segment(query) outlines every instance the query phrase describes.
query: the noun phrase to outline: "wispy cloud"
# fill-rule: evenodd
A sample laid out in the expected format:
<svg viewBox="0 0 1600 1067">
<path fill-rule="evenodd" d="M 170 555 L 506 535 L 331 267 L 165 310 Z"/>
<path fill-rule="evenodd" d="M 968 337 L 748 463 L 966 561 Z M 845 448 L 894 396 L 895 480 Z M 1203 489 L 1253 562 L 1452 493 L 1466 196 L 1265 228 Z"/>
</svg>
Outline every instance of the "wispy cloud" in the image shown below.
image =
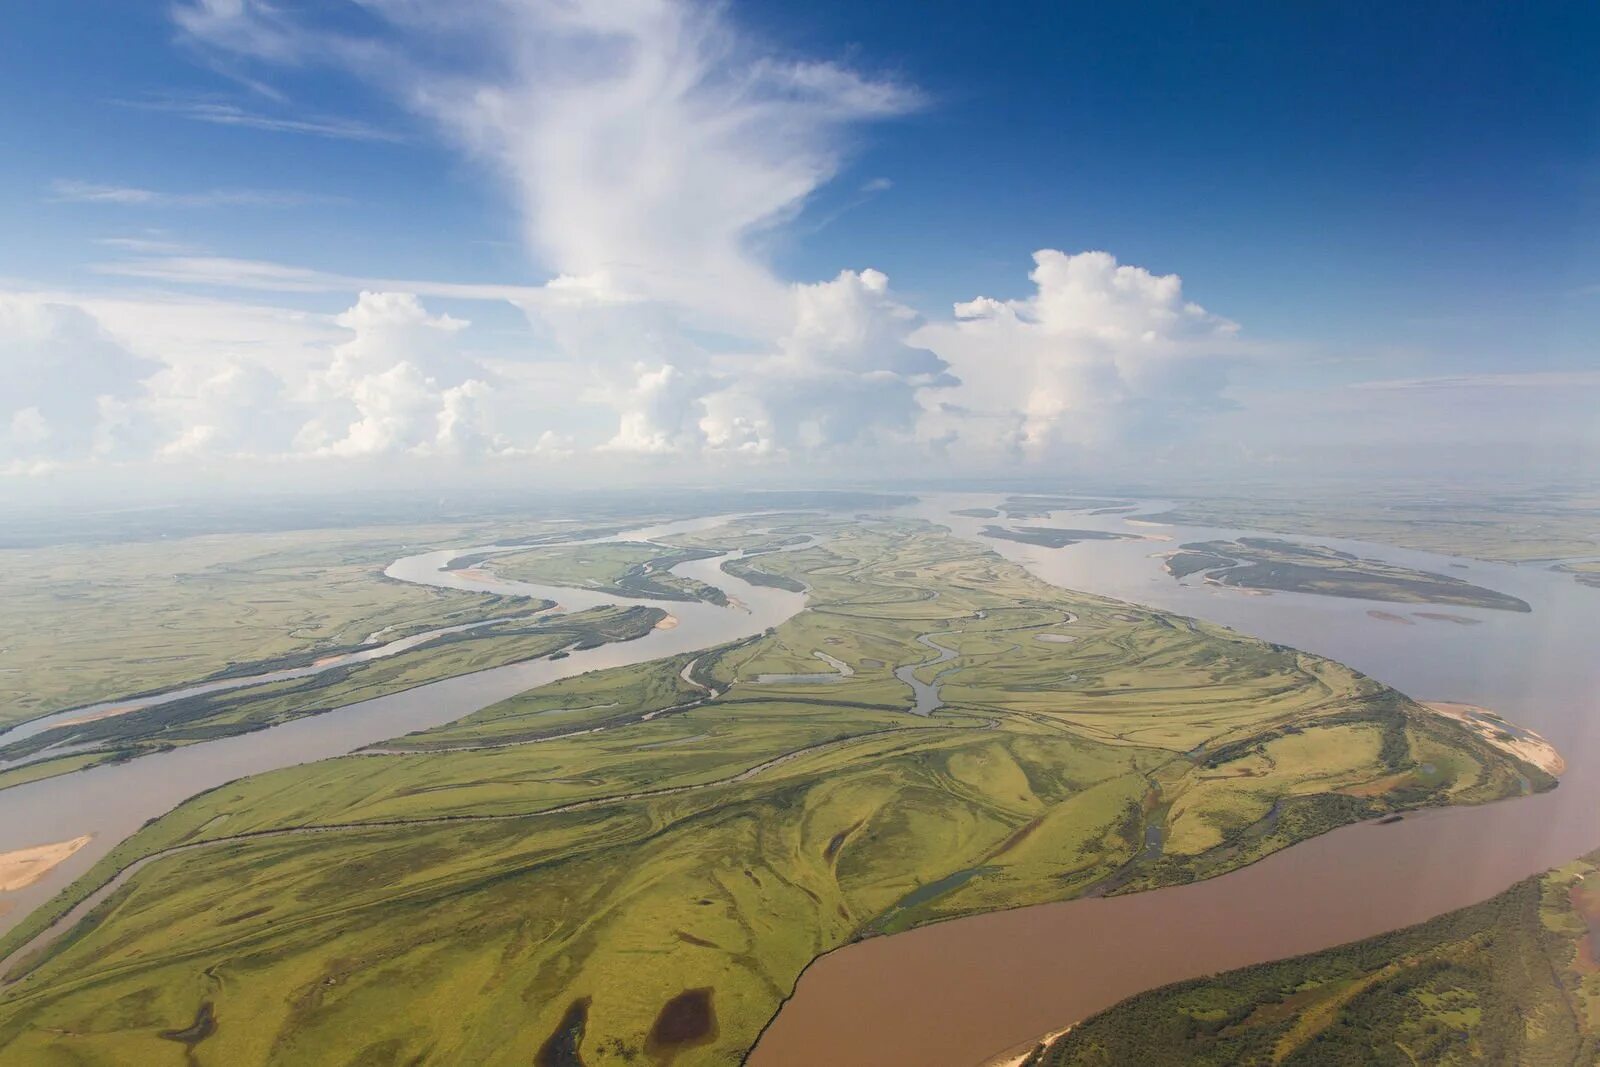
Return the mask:
<svg viewBox="0 0 1600 1067">
<path fill-rule="evenodd" d="M 1354 383 L 1349 388 L 1361 390 L 1455 390 L 1478 389 L 1581 388 L 1600 387 L 1600 370 L 1575 370 L 1571 371 L 1554 371 L 1487 373 L 1402 379 L 1376 380 Z"/>
<path fill-rule="evenodd" d="M 435 0 L 371 4 L 382 29 L 358 38 L 314 21 L 314 14 L 256 0 L 190 0 L 174 7 L 174 17 L 190 42 L 215 53 L 282 67 L 318 63 L 367 80 L 508 176 L 518 193 L 529 247 L 548 271 L 573 277 L 602 278 L 617 292 L 671 307 L 699 327 L 774 336 L 788 327 L 793 297 L 760 253 L 764 237 L 794 219 L 815 191 L 837 174 L 854 128 L 923 107 L 925 95 L 901 80 L 865 73 L 826 59 L 785 58 L 737 26 L 722 5 L 678 2 L 449 4 Z M 466 68 L 440 59 L 463 54 L 476 57 Z"/>
<path fill-rule="evenodd" d="M 232 103 L 209 100 L 163 99 L 141 100 L 119 99 L 113 102 L 120 106 L 172 114 L 188 120 L 211 124 L 353 141 L 401 143 L 407 140 L 403 135 L 356 120 L 331 116 L 277 116 L 249 110 Z"/>
<path fill-rule="evenodd" d="M 339 274 L 309 268 L 242 258 L 179 255 L 146 257 L 93 264 L 92 269 L 101 274 L 180 284 L 271 292 L 332 293 L 371 291 L 405 292 L 424 296 L 450 299 L 503 301 L 525 306 L 549 299 L 552 291 L 547 287 L 409 280 Z"/>
<path fill-rule="evenodd" d="M 342 202 L 341 198 L 296 192 L 249 189 L 217 189 L 189 192 L 167 192 L 134 186 L 61 179 L 52 183 L 50 201 L 60 203 L 82 203 L 133 206 L 168 207 L 212 207 L 245 206 L 281 207 L 321 203 Z"/>
<path fill-rule="evenodd" d="M 95 244 L 125 252 L 143 255 L 185 255 L 196 254 L 200 250 L 194 246 L 175 241 L 152 237 L 108 237 L 95 239 Z"/>
</svg>

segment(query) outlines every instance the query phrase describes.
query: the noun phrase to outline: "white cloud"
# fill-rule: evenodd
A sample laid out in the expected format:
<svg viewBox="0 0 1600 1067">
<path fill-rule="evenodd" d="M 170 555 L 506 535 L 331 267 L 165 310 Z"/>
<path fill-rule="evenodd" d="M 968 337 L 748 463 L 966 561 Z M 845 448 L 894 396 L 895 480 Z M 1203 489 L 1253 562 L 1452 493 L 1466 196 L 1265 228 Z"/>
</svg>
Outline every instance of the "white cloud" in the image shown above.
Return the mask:
<svg viewBox="0 0 1600 1067">
<path fill-rule="evenodd" d="M 479 375 L 483 368 L 460 352 L 452 339 L 469 324 L 447 315 L 431 316 L 413 293 L 363 292 L 354 306 L 336 318 L 354 336 L 334 348 L 330 365 L 310 380 L 309 400 L 325 410 L 304 425 L 295 440 L 298 448 L 318 454 L 349 457 L 406 453 L 459 455 L 510 451 L 509 443 L 488 431 L 480 405 L 492 388 Z"/>
<path fill-rule="evenodd" d="M 365 290 L 399 291 L 450 299 L 507 301 L 529 309 L 572 302 L 606 302 L 566 296 L 587 288 L 598 293 L 596 280 L 558 278 L 545 287 L 492 284 L 461 283 L 346 275 L 265 261 L 225 257 L 176 255 L 152 256 L 93 264 L 92 269 L 101 274 L 180 284 L 288 293 L 353 293 Z"/>
<path fill-rule="evenodd" d="M 406 139 L 400 134 L 348 118 L 325 116 L 275 116 L 248 110 L 232 103 L 214 100 L 153 99 L 149 100 L 118 100 L 117 104 L 134 109 L 166 113 L 188 120 L 214 125 L 303 135 L 339 140 L 400 143 Z"/>
<path fill-rule="evenodd" d="M 616 435 L 604 446 L 606 450 L 647 454 L 678 454 L 697 448 L 702 438 L 697 423 L 701 402 L 707 390 L 707 383 L 699 376 L 687 373 L 670 364 L 655 366 L 640 364 L 635 367 L 635 381 L 619 399 L 619 425 Z"/>
<path fill-rule="evenodd" d="M 1559 389 L 1600 387 L 1600 370 L 1574 370 L 1570 371 L 1541 371 L 1469 374 L 1420 378 L 1376 380 L 1353 383 L 1349 388 L 1361 390 L 1427 390 L 1512 389 Z"/>
<path fill-rule="evenodd" d="M 145 188 L 63 179 L 53 182 L 51 199 L 56 202 L 161 207 L 284 206 L 337 202 L 336 198 L 302 193 L 248 189 L 220 189 L 181 193 L 162 192 Z"/>
<path fill-rule="evenodd" d="M 826 450 L 843 446 L 883 444 L 886 439 L 911 438 L 921 411 L 917 397 L 921 390 L 942 390 L 956 384 L 942 359 L 906 340 L 921 322 L 915 312 L 892 298 L 887 279 L 880 271 L 844 271 L 831 281 L 793 286 L 790 292 L 792 324 L 769 355 L 741 361 L 729 376 L 732 382 L 709 401 L 702 427 L 711 446 L 756 454 Z"/>
<path fill-rule="evenodd" d="M 96 318 L 77 307 L 28 294 L 0 293 L 0 418 L 9 429 L 0 452 L 8 463 L 77 460 L 108 451 L 113 442 L 106 425 L 108 412 L 143 391 L 143 382 L 160 368 L 159 364 L 134 354 L 102 328 Z"/>
<path fill-rule="evenodd" d="M 974 449 L 1042 459 L 1074 447 L 1109 447 L 1137 438 L 1146 442 L 1166 440 L 1197 414 L 1226 408 L 1227 367 L 1242 354 L 1236 325 L 1183 298 L 1181 279 L 1122 264 L 1103 251 L 1069 255 L 1047 249 L 1034 254 L 1033 296 L 1007 302 L 983 297 L 955 306 L 955 321 L 930 324 L 911 338 L 944 357 L 963 384 L 940 396 L 923 422 L 924 437 L 958 443 Z"/>
<path fill-rule="evenodd" d="M 369 9 L 389 20 L 393 33 L 354 38 L 297 24 L 282 11 L 254 0 L 200 0 L 177 9 L 178 24 L 196 41 L 227 53 L 269 62 L 321 60 L 385 85 L 413 110 L 434 120 L 446 136 L 486 158 L 511 181 L 522 209 L 528 243 L 544 267 L 560 277 L 603 279 L 605 291 L 669 304 L 701 327 L 769 333 L 786 319 L 785 288 L 752 247 L 760 236 L 798 211 L 811 192 L 837 172 L 849 126 L 901 113 L 921 103 L 917 92 L 893 80 L 875 79 L 830 62 L 777 59 L 734 28 L 721 7 L 657 0 L 621 0 L 592 4 L 536 2 L 460 6 L 419 0 L 370 0 Z M 478 58 L 469 70 L 440 70 L 430 62 L 442 38 L 467 47 Z"/>
</svg>

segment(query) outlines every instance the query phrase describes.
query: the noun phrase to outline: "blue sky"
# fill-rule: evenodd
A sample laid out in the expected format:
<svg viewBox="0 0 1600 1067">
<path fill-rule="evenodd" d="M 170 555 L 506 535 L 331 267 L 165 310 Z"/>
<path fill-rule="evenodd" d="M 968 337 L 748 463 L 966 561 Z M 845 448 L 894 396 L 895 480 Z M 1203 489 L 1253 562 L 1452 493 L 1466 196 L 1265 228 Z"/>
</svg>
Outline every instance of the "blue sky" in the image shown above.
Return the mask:
<svg viewBox="0 0 1600 1067">
<path fill-rule="evenodd" d="M 442 2 L 375 0 L 362 4 L 189 0 L 169 5 L 79 0 L 12 11 L 0 53 L 0 283 L 12 308 L 0 321 L 0 436 L 12 423 L 1 488 L 68 472 L 155 467 L 195 470 L 292 457 L 319 473 L 424 460 L 538 477 L 638 461 L 702 473 L 912 468 L 932 456 L 971 472 L 1091 464 L 1110 456 L 1312 459 L 1358 443 L 1438 445 L 1491 438 L 1594 455 L 1600 313 L 1600 9 L 1588 4 L 789 4 L 702 5 L 623 0 L 576 6 L 501 0 L 438 29 Z M 242 433 L 228 420 L 271 409 L 270 425 Z"/>
</svg>

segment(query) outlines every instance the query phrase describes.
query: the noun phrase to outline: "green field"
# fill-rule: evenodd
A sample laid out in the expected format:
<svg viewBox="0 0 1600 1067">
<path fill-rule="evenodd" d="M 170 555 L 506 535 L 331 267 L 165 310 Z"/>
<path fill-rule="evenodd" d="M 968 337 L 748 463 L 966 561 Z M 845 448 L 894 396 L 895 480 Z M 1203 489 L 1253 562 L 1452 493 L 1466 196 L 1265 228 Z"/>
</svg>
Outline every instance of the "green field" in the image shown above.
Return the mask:
<svg viewBox="0 0 1600 1067">
<path fill-rule="evenodd" d="M 1122 892 L 1217 874 L 1336 825 L 1418 805 L 1491 800 L 1554 782 L 1349 668 L 1222 629 L 1048 586 L 982 547 L 910 521 L 784 519 L 722 532 L 724 536 L 819 537 L 818 544 L 745 561 L 812 590 L 808 609 L 767 635 L 704 653 L 578 676 L 364 753 L 243 779 L 192 799 L 123 843 L 82 881 L 0 943 L 7 952 L 129 862 L 156 856 L 64 938 L 16 966 L 0 998 L 0 1059 L 8 1063 L 737 1063 L 811 958 L 854 938 L 962 915 L 1094 893 Z M 910 715 L 911 690 L 892 673 L 936 658 L 923 634 L 958 654 L 917 674 L 939 684 L 944 706 L 931 716 Z M 827 675 L 832 681 L 761 684 L 762 675 Z M 820 651 L 853 669 L 841 678 L 816 657 Z"/>
<path fill-rule="evenodd" d="M 471 545 L 491 538 L 483 526 L 454 525 L 229 534 L 126 543 L 0 549 L 0 726 L 71 707 L 173 687 L 232 670 L 267 670 L 289 657 L 315 658 L 354 648 L 379 631 L 389 638 L 477 619 L 490 598 L 474 593 L 426 588 L 383 578 L 384 567 L 403 554 L 454 544 Z M 556 527 L 524 522 L 511 528 L 526 534 Z"/>
<path fill-rule="evenodd" d="M 1306 545 L 1269 538 L 1242 537 L 1235 541 L 1209 541 L 1184 544 L 1167 558 L 1165 568 L 1176 579 L 1200 572 L 1208 582 L 1242 588 L 1287 591 L 1394 602 L 1454 605 L 1527 612 L 1531 607 L 1519 598 L 1471 584 L 1459 578 L 1401 567 L 1318 545 Z"/>
<path fill-rule="evenodd" d="M 1144 516 L 1150 520 L 1236 528 L 1246 527 L 1288 534 L 1335 536 L 1376 542 L 1425 551 L 1494 561 L 1515 562 L 1600 557 L 1600 495 L 1596 491 L 1557 487 L 1528 492 L 1488 495 L 1441 486 L 1397 492 L 1366 484 L 1341 492 L 1322 487 L 1261 488 L 1245 498 L 1225 491 L 1183 500 L 1169 513 Z"/>
<path fill-rule="evenodd" d="M 540 548 L 492 557 L 486 565 L 499 577 L 520 581 L 577 586 L 619 596 L 726 603 L 725 594 L 714 586 L 667 572 L 680 563 L 719 554 L 715 548 L 678 548 L 643 542 L 608 542 L 593 544 Z"/>
<path fill-rule="evenodd" d="M 570 614 L 539 615 L 540 602 L 490 596 L 478 613 L 493 618 L 506 611 L 521 611 L 495 624 L 441 636 L 391 657 L 336 667 L 310 676 L 186 698 L 119 715 L 58 726 L 9 744 L 0 744 L 0 759 L 14 760 L 28 757 L 57 745 L 94 746 L 89 750 L 27 764 L 0 774 L 0 789 L 108 762 L 122 761 L 157 751 L 270 727 L 299 717 L 324 713 L 354 703 L 400 692 L 433 681 L 554 654 L 566 649 L 641 638 L 666 616 L 660 608 L 607 606 Z"/>
<path fill-rule="evenodd" d="M 1082 1067 L 1255 1064 L 1326 1065 L 1590 1064 L 1600 1059 L 1600 948 L 1600 893 L 1590 885 L 1600 868 L 1599 852 L 1538 877 L 1527 879 L 1495 898 L 1408 929 L 1287 961 L 1264 964 L 1140 994 L 1078 1025 L 1030 1059 L 1028 1067 Z"/>
</svg>

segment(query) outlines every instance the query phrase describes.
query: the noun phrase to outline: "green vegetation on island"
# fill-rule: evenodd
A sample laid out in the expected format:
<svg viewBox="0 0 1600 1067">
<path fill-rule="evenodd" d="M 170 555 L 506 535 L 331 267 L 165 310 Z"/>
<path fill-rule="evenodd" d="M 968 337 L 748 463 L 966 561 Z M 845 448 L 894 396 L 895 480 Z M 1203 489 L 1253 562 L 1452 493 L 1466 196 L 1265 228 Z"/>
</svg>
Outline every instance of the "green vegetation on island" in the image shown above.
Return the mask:
<svg viewBox="0 0 1600 1067">
<path fill-rule="evenodd" d="M 1286 961 L 1263 964 L 1139 994 L 1073 1027 L 1028 1060 L 1029 1067 L 1084 1067 L 1252 1064 L 1331 1065 L 1589 1064 L 1600 1060 L 1600 928 L 1599 852 L 1528 880 L 1487 901 L 1396 932 Z"/>
<path fill-rule="evenodd" d="M 527 582 L 578 586 L 617 596 L 685 601 L 704 601 L 722 606 L 728 601 L 720 589 L 703 582 L 669 573 L 671 568 L 685 562 L 712 557 L 721 553 L 711 548 L 677 547 L 644 542 L 602 542 L 591 544 L 557 546 L 492 556 L 486 564 L 498 577 Z"/>
<path fill-rule="evenodd" d="M 1142 540 L 1137 536 L 1105 531 L 1048 527 L 1005 527 L 987 524 L 982 531 L 983 536 L 1050 548 L 1062 548 L 1085 541 Z"/>
<path fill-rule="evenodd" d="M 1210 541 L 1185 544 L 1167 558 L 1166 569 L 1177 580 L 1201 572 L 1207 582 L 1249 589 L 1286 591 L 1404 603 L 1444 604 L 1526 612 L 1532 608 L 1519 598 L 1477 586 L 1462 579 L 1396 566 L 1318 545 L 1300 544 L 1269 538 L 1242 537 L 1235 541 Z"/>
<path fill-rule="evenodd" d="M 0 763 L 34 758 L 59 745 L 68 753 L 27 763 L 0 772 L 0 788 L 181 746 L 258 730 L 451 677 L 580 648 L 644 637 L 666 614 L 655 607 L 602 607 L 572 614 L 540 615 L 521 598 L 492 598 L 522 604 L 524 614 L 468 630 L 440 635 L 395 656 L 337 666 L 308 676 L 181 698 L 125 713 L 72 720 L 7 745 L 0 734 Z"/>
<path fill-rule="evenodd" d="M 187 685 L 205 679 L 267 670 L 350 651 L 368 643 L 527 610 L 530 602 L 420 586 L 384 578 L 383 571 L 396 557 L 431 546 L 481 543 L 489 535 L 475 528 L 458 525 L 211 535 L 185 539 L 3 549 L 0 558 L 0 727 L 69 708 Z"/>
<path fill-rule="evenodd" d="M 1116 512 L 1133 505 L 1133 501 L 1117 499 L 1052 495 L 1027 494 L 1008 496 L 1001 505 L 1007 517 L 1015 519 L 1048 518 L 1054 511 L 1083 511 L 1095 513 Z"/>
<path fill-rule="evenodd" d="M 1339 492 L 1328 487 L 1260 488 L 1247 497 L 1221 491 L 1182 500 L 1169 512 L 1141 516 L 1152 521 L 1265 530 L 1294 535 L 1331 536 L 1369 541 L 1429 552 L 1505 562 L 1600 558 L 1600 495 L 1594 490 L 1555 486 L 1495 494 L 1457 490 L 1447 486 L 1408 487 L 1400 492 L 1364 480 L 1360 486 Z"/>
<path fill-rule="evenodd" d="M 1336 825 L 1425 805 L 1490 801 L 1554 781 L 1398 693 L 1339 664 L 1202 623 L 1052 587 L 986 549 L 918 522 L 860 520 L 791 520 L 777 534 L 816 533 L 819 543 L 757 557 L 761 568 L 809 587 L 808 609 L 768 633 L 710 651 L 576 676 L 368 752 L 248 777 L 191 799 L 118 846 L 78 882 L 0 941 L 10 954 L 126 869 L 82 923 L 6 964 L 12 982 L 0 990 L 0 1059 L 7 1062 L 394 1063 L 737 1063 L 813 958 L 853 939 L 963 915 L 1096 893 L 1123 892 L 1218 874 Z M 909 677 L 938 691 L 932 715 L 913 715 Z M 819 653 L 850 668 L 821 688 Z"/>
</svg>

